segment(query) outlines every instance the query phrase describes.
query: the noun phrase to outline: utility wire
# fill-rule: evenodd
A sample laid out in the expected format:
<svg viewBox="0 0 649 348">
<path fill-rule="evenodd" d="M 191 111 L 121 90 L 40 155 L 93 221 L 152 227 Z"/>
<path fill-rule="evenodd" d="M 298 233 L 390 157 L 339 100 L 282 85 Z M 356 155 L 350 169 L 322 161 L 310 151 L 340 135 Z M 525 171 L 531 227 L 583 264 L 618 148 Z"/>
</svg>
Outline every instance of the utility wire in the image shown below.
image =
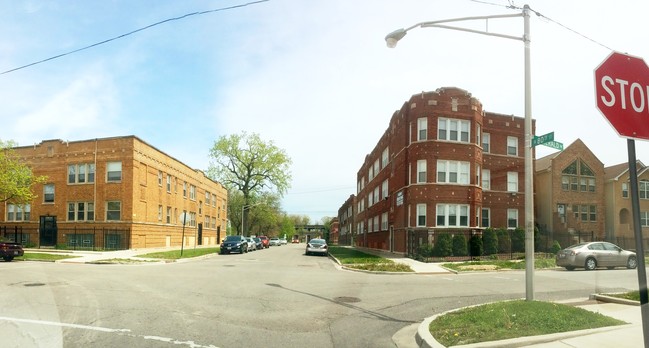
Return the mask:
<svg viewBox="0 0 649 348">
<path fill-rule="evenodd" d="M 569 31 L 590 41 L 611 51 L 613 51 L 613 49 L 589 37 L 558 22 L 550 18 L 531 8 L 529 10 L 536 14 L 537 16 L 555 24 L 563 28 L 564 29 Z M 523 10 L 523 8 L 519 6 L 514 5 L 513 1 L 509 0 L 509 4 L 507 8 L 519 10 Z"/>
<path fill-rule="evenodd" d="M 1 72 L 0 75 L 2 75 L 19 70 L 39 64 L 59 58 L 88 49 L 113 41 L 162 24 L 187 18 L 187 17 L 201 15 L 244 7 L 260 3 L 266 2 L 271 0 L 260 0 L 251 2 L 243 4 L 237 5 L 210 10 L 189 13 L 182 16 L 166 19 L 121 35 L 87 46 L 61 54 L 15 68 Z"/>
</svg>

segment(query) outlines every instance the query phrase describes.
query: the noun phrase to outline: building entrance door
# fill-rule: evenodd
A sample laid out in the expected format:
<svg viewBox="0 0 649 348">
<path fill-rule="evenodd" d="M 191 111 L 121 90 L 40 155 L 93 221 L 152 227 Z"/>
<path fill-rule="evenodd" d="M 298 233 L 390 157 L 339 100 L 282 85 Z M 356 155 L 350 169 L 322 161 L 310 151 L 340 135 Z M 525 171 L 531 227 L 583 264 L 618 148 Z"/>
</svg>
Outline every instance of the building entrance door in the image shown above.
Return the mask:
<svg viewBox="0 0 649 348">
<path fill-rule="evenodd" d="M 39 228 L 40 242 L 40 246 L 51 247 L 55 247 L 57 243 L 57 233 L 58 231 L 56 223 L 56 216 L 40 216 Z"/>
</svg>

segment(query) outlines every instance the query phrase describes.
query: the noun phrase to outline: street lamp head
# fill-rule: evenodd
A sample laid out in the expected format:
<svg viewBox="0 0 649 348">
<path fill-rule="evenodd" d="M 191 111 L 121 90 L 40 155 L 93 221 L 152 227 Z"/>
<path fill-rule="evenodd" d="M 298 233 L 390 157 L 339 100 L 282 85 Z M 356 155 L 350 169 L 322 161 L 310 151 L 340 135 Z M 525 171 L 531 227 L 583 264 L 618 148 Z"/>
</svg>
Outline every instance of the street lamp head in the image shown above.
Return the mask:
<svg viewBox="0 0 649 348">
<path fill-rule="evenodd" d="M 403 38 L 406 34 L 406 30 L 402 28 L 394 31 L 390 33 L 385 37 L 385 42 L 386 40 L 387 47 L 392 48 L 396 47 L 398 41 Z"/>
</svg>

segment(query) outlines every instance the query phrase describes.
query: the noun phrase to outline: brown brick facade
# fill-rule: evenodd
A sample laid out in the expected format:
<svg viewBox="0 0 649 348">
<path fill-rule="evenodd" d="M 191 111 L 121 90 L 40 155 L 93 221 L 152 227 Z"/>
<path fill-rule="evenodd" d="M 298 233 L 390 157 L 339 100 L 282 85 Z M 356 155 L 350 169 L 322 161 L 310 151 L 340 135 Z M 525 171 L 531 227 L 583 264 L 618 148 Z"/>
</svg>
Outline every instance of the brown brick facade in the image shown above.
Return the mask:
<svg viewBox="0 0 649 348">
<path fill-rule="evenodd" d="M 0 207 L 0 226 L 8 231 L 29 231 L 29 244 L 47 246 L 73 244 L 82 241 L 71 238 L 71 231 L 85 231 L 84 235 L 109 230 L 129 231 L 126 247 L 133 248 L 180 246 L 183 230 L 179 217 L 185 210 L 192 219 L 185 224 L 184 245 L 217 245 L 226 232 L 227 210 L 227 192 L 222 185 L 208 178 L 202 171 L 193 169 L 134 136 L 118 137 L 69 142 L 58 140 L 48 140 L 33 146 L 18 147 L 13 150 L 31 167 L 34 174 L 47 176 L 47 182 L 33 187 L 38 197 L 30 205 L 29 218 L 24 212 L 17 216 L 14 210 L 21 209 L 8 202 Z M 51 239 L 43 239 L 44 218 L 56 220 L 56 232 Z M 103 241 L 94 241 L 94 248 L 104 248 Z M 54 187 L 53 202 L 49 202 L 50 190 Z M 94 167 L 94 178 L 90 173 Z"/>
<path fill-rule="evenodd" d="M 524 227 L 524 118 L 483 112 L 481 103 L 467 92 L 457 88 L 441 88 L 436 91 L 413 95 L 392 117 L 388 128 L 365 160 L 357 174 L 356 228 L 358 245 L 371 248 L 407 253 L 412 241 L 408 240 L 408 231 L 426 230 L 431 242 L 436 232 L 472 231 L 486 227 L 482 220 L 484 208 L 488 210 L 487 226 L 508 227 L 508 210 L 516 210 L 515 226 Z M 483 170 L 490 171 L 489 189 L 482 186 Z M 489 137 L 488 150 L 482 147 L 485 135 Z M 508 145 L 516 151 L 508 155 Z"/>
</svg>

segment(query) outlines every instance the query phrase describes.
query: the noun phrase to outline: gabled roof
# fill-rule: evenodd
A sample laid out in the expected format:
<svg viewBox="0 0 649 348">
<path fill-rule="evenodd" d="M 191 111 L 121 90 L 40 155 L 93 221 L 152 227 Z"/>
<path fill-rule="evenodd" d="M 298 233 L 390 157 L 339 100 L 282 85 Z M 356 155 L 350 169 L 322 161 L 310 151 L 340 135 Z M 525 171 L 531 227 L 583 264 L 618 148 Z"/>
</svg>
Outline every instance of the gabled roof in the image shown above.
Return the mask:
<svg viewBox="0 0 649 348">
<path fill-rule="evenodd" d="M 605 176 L 605 181 L 618 180 L 622 175 L 626 174 L 629 170 L 629 162 L 624 162 L 619 164 L 618 164 L 604 168 Z M 636 163 L 637 170 L 639 175 L 648 170 L 648 168 L 639 160 L 637 160 Z"/>
<path fill-rule="evenodd" d="M 574 147 L 580 146 L 584 148 L 592 154 L 598 162 L 602 163 L 583 142 L 582 140 L 578 138 L 565 148 L 561 151 L 556 152 L 536 160 L 535 163 L 535 171 L 539 172 L 547 170 L 551 168 L 553 160 L 565 152 Z"/>
</svg>

